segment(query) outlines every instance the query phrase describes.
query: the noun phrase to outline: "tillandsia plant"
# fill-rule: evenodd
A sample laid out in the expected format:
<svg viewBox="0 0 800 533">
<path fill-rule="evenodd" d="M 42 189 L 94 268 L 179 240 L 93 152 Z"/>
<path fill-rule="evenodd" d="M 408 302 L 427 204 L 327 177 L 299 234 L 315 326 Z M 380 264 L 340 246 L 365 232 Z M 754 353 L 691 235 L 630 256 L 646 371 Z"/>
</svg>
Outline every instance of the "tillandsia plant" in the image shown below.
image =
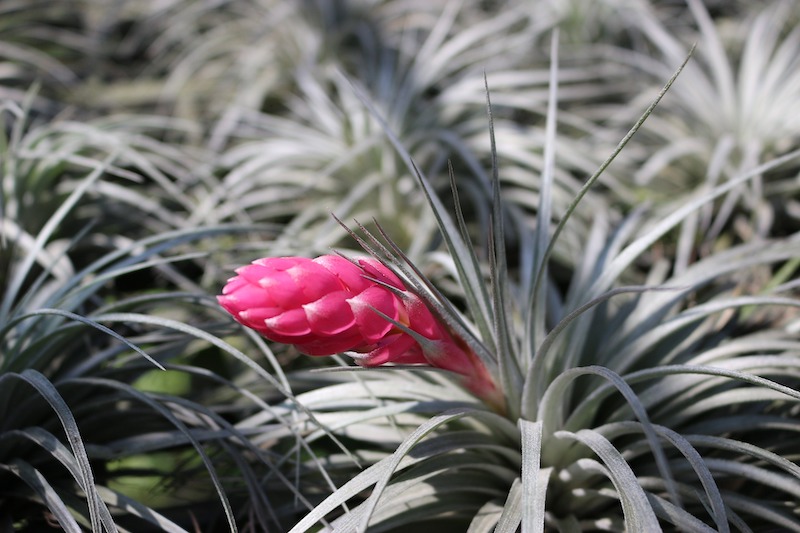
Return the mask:
<svg viewBox="0 0 800 533">
<path fill-rule="evenodd" d="M 356 218 L 369 224 L 376 217 L 412 259 L 421 260 L 436 230 L 435 223 L 392 146 L 383 137 L 380 124 L 361 106 L 353 86 L 369 96 L 406 146 L 416 154 L 416 163 L 446 190 L 446 163 L 451 157 L 465 176 L 461 194 L 473 196 L 475 206 L 484 206 L 488 181 L 469 138 L 483 133 L 482 73 L 513 69 L 534 47 L 543 27 L 529 21 L 524 10 L 511 6 L 507 9 L 470 2 L 449 2 L 445 7 L 417 2 L 379 2 L 375 3 L 309 1 L 284 21 L 278 18 L 284 11 L 274 10 L 261 19 L 248 13 L 229 28 L 227 42 L 241 38 L 243 26 L 252 27 L 255 35 L 269 37 L 270 43 L 251 43 L 246 47 L 261 63 L 219 55 L 217 51 L 202 66 L 217 74 L 219 69 L 244 64 L 248 76 L 272 77 L 275 94 L 255 94 L 265 82 L 245 81 L 247 97 L 220 122 L 218 138 L 221 144 L 220 173 L 224 173 L 224 194 L 207 199 L 222 220 L 285 221 L 286 234 L 282 241 L 290 247 L 303 243 L 317 253 L 347 243 L 347 234 L 328 216 L 332 212 L 342 219 Z M 512 74 L 497 78 L 498 97 L 516 98 L 530 104 L 529 91 L 542 102 L 541 77 Z M 202 36 L 187 54 L 195 61 L 209 40 Z M 275 63 L 297 63 L 280 76 L 279 65 L 262 63 L 275 54 Z M 192 91 L 208 85 L 194 76 L 185 80 Z M 263 19 L 282 21 L 275 31 L 265 32 Z M 280 98 L 286 110 L 274 113 L 271 101 Z M 209 94 L 214 103 L 220 101 L 217 88 Z"/>
<path fill-rule="evenodd" d="M 798 360 L 796 282 L 781 283 L 797 271 L 792 259 L 800 252 L 798 236 L 744 245 L 706 258 L 671 276 L 669 263 L 648 258 L 645 252 L 692 213 L 750 177 L 749 173 L 696 197 L 663 220 L 645 223 L 643 211 L 612 223 L 607 213 L 599 212 L 566 288 L 548 273 L 554 244 L 584 194 L 653 110 L 657 99 L 570 205 L 556 228 L 548 226 L 553 175 L 557 78 L 555 46 L 539 226 L 521 238 L 520 267 L 514 272 L 505 251 L 501 198 L 496 166 L 487 274 L 467 238 L 467 226 L 456 197 L 453 219 L 397 139 L 388 132 L 430 203 L 450 254 L 445 262 L 460 284 L 463 312 L 429 282 L 386 234 L 352 233 L 378 262 L 335 260 L 353 281 L 331 278 L 317 269 L 332 259 L 264 259 L 241 269 L 219 300 L 241 322 L 278 341 L 293 343 L 310 353 L 319 353 L 316 334 L 331 338 L 340 330 L 349 342 L 329 345 L 367 353 L 380 345 L 378 330 L 414 337 L 424 355 L 424 340 L 414 336 L 414 320 L 402 320 L 403 294 L 412 291 L 461 346 L 468 346 L 496 381 L 505 409 L 488 409 L 430 371 L 409 372 L 407 366 L 353 373 L 353 380 L 318 386 L 277 407 L 296 414 L 311 452 L 307 466 L 324 464 L 330 493 L 291 529 L 292 533 L 323 529 L 337 531 L 400 531 L 413 525 L 474 532 L 516 532 L 601 530 L 646 532 L 661 531 L 800 530 L 798 446 Z M 382 317 L 385 324 L 361 333 L 354 306 L 339 307 L 350 290 L 355 301 L 375 286 L 389 291 L 370 303 L 363 322 Z M 744 297 L 743 274 L 776 266 L 774 282 L 763 292 Z M 336 316 L 348 317 L 340 326 L 316 324 L 320 308 L 337 309 Z M 766 324 L 755 318 L 768 309 L 782 309 Z M 274 415 L 262 412 L 251 423 L 270 424 Z M 334 452 L 323 444 L 324 437 L 340 437 Z M 403 279 L 391 276 L 378 265 L 391 265 Z M 778 159 L 754 170 L 760 172 L 783 163 Z M 288 277 L 274 272 L 287 267 L 297 271 Z M 319 284 L 329 284 L 329 291 L 318 292 Z"/>
<path fill-rule="evenodd" d="M 641 133 L 652 149 L 643 151 L 630 175 L 639 188 L 638 198 L 654 199 L 659 194 L 666 213 L 675 207 L 662 199 L 670 198 L 681 204 L 684 195 L 725 182 L 799 147 L 800 126 L 789 111 L 800 105 L 800 34 L 797 3 L 791 0 L 759 5 L 747 4 L 742 16 L 713 19 L 706 2 L 687 0 L 687 8 L 682 8 L 696 30 L 679 32 L 666 26 L 655 12 L 643 11 L 637 22 L 645 42 L 650 43 L 652 51 L 619 55 L 640 70 L 661 79 L 681 56 L 686 42 L 698 42 L 698 52 L 664 104 L 666 112 L 646 123 Z M 686 219 L 682 226 L 678 253 L 682 269 L 689 253 L 708 253 L 718 239 L 763 237 L 768 235 L 772 225 L 793 217 L 791 199 L 797 195 L 797 162 L 789 161 L 780 168 L 764 174 L 754 174 L 720 199 L 721 205 L 708 204 Z M 724 7 L 736 11 L 733 1 Z M 704 246 L 694 246 L 699 240 Z"/>
<path fill-rule="evenodd" d="M 168 210 L 154 200 L 169 193 L 148 182 L 137 190 L 122 188 L 117 182 L 121 177 L 163 184 L 177 170 L 164 155 L 177 152 L 139 131 L 133 136 L 136 125 L 103 128 L 72 122 L 31 125 L 29 109 L 1 101 L 0 163 L 0 531 L 38 532 L 56 527 L 68 532 L 159 531 L 181 532 L 221 522 L 227 530 L 236 530 L 237 508 L 265 500 L 261 485 L 246 482 L 272 469 L 267 447 L 258 448 L 221 413 L 235 420 L 238 401 L 245 414 L 266 403 L 232 382 L 248 375 L 223 362 L 238 356 L 248 372 L 273 385 L 265 397 L 282 389 L 270 375 L 217 336 L 220 311 L 211 297 L 188 274 L 199 266 L 200 248 L 218 249 L 218 238 L 227 239 L 253 227 L 169 227 L 172 222 L 184 223 L 174 206 Z M 275 471 L 270 486 L 271 501 L 301 499 L 294 486 Z M 261 504 L 255 520 L 266 530 L 267 514 L 278 518 L 283 512 Z"/>
</svg>

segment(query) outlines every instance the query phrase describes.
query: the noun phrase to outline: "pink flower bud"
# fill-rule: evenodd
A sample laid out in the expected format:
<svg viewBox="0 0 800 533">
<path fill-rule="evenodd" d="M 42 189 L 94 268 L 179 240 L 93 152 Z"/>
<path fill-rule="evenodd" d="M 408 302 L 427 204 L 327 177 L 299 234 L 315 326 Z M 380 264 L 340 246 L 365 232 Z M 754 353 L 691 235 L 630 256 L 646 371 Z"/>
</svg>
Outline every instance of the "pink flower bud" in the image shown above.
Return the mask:
<svg viewBox="0 0 800 533">
<path fill-rule="evenodd" d="M 237 276 L 230 279 L 217 301 L 238 321 L 273 341 L 295 345 L 301 352 L 311 355 L 331 355 L 342 351 L 361 350 L 383 339 L 395 326 L 374 311 L 376 310 L 397 321 L 404 311 L 400 299 L 389 289 L 370 280 L 366 276 L 378 278 L 385 283 L 399 289 L 404 286 L 395 275 L 378 262 L 370 259 L 361 259 L 357 265 L 339 256 L 328 255 L 312 259 L 297 257 L 263 258 L 236 270 Z"/>
<path fill-rule="evenodd" d="M 373 259 L 360 259 L 355 263 L 336 255 L 325 255 L 312 260 L 300 257 L 263 258 L 236 270 L 237 275 L 228 281 L 217 301 L 240 323 L 257 331 L 270 340 L 295 345 L 299 351 L 309 355 L 330 355 L 341 352 L 349 352 L 359 365 L 372 367 L 387 364 L 423 364 L 452 371 L 461 374 L 465 386 L 497 408 L 502 408 L 502 398 L 486 368 L 468 346 L 452 334 L 447 326 L 438 320 L 420 297 L 408 290 L 400 279 L 382 263 Z"/>
</svg>

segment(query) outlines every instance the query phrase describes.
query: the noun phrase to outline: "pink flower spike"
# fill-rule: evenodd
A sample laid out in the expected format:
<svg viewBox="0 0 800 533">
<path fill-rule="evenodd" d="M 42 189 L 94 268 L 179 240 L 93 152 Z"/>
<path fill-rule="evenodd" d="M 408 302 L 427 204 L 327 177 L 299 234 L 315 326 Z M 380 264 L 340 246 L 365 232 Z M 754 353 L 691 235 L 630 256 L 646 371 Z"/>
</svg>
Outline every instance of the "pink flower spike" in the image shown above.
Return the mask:
<svg viewBox="0 0 800 533">
<path fill-rule="evenodd" d="M 383 365 L 417 365 L 433 367 L 453 372 L 465 387 L 501 414 L 505 409 L 505 399 L 487 368 L 466 343 L 452 332 L 446 323 L 440 320 L 420 296 L 408 290 L 400 278 L 388 267 L 373 258 L 359 259 L 356 263 L 336 255 L 325 255 L 312 259 L 297 257 L 262 258 L 236 270 L 237 275 L 229 280 L 218 297 L 219 304 L 242 324 L 255 330 L 272 341 L 294 345 L 302 353 L 319 357 L 348 351 L 360 366 L 372 367 Z"/>
<path fill-rule="evenodd" d="M 315 355 L 330 355 L 345 351 L 365 351 L 388 335 L 394 326 L 374 311 L 377 309 L 394 319 L 401 317 L 402 301 L 393 291 L 367 278 L 362 265 L 334 255 L 326 255 L 313 260 L 300 257 L 263 258 L 236 270 L 238 275 L 229 280 L 218 299 L 219 303 L 241 323 L 257 331 L 271 340 L 295 345 L 303 352 Z M 399 285 L 399 280 L 387 269 L 367 263 L 374 273 Z"/>
</svg>

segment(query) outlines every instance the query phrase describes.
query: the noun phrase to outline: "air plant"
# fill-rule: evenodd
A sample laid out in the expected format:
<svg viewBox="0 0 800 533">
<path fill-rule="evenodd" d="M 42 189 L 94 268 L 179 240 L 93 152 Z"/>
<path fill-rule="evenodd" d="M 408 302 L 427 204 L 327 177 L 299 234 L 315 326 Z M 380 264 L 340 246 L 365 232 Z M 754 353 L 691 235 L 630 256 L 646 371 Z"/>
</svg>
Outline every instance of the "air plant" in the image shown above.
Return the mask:
<svg viewBox="0 0 800 533">
<path fill-rule="evenodd" d="M 3 132 L 0 183 L 0 485 L 0 531 L 37 531 L 54 524 L 69 532 L 136 530 L 188 531 L 196 523 L 222 523 L 234 531 L 239 508 L 264 499 L 259 485 L 242 481 L 272 471 L 276 499 L 285 486 L 290 501 L 294 486 L 279 475 L 281 459 L 251 445 L 252 432 L 245 434 L 225 418 L 268 404 L 234 382 L 254 373 L 275 390 L 292 393 L 215 333 L 223 334 L 215 301 L 189 275 L 217 242 L 248 231 L 267 231 L 265 227 L 169 227 L 180 218 L 153 200 L 168 193 L 150 183 L 137 192 L 118 186 L 125 179 L 170 185 L 165 175 L 176 169 L 167 155 L 175 154 L 152 138 L 131 134 L 133 123 L 119 130 L 69 122 L 32 126 L 27 110 L 9 101 L 3 111 L 9 134 Z M 267 524 L 268 507 L 262 504 L 256 516 Z M 236 472 L 236 483 L 228 483 L 222 475 Z M 134 209 L 145 215 L 135 224 Z M 111 203 L 126 209 L 109 209 Z"/>
<path fill-rule="evenodd" d="M 702 1 L 690 0 L 686 3 L 697 30 L 687 36 L 668 30 L 655 9 L 640 18 L 642 36 L 653 50 L 632 53 L 620 51 L 618 57 L 643 72 L 661 77 L 680 57 L 686 41 L 697 43 L 696 59 L 690 64 L 664 103 L 662 111 L 645 125 L 642 134 L 653 148 L 644 152 L 632 177 L 642 197 L 673 197 L 713 187 L 796 149 L 800 130 L 790 111 L 800 99 L 800 33 L 796 25 L 796 2 L 777 2 L 748 11 L 736 20 L 712 19 Z M 697 242 L 704 243 L 697 253 L 708 253 L 718 239 L 748 239 L 754 236 L 767 237 L 772 225 L 793 217 L 786 198 L 796 196 L 796 161 L 763 174 L 753 174 L 751 179 L 730 190 L 716 205 L 710 202 L 683 223 L 681 239 L 684 251 Z"/>
<path fill-rule="evenodd" d="M 374 235 L 362 227 L 352 235 L 423 300 L 441 326 L 449 328 L 490 372 L 504 398 L 502 411 L 425 361 L 399 359 L 388 367 L 359 372 L 296 396 L 306 415 L 297 414 L 314 455 L 309 464 L 323 464 L 336 488 L 290 530 L 294 533 L 324 527 L 339 531 L 385 531 L 432 525 L 470 531 L 616 530 L 651 531 L 682 529 L 697 531 L 759 530 L 765 527 L 800 529 L 796 496 L 800 487 L 800 469 L 797 465 L 798 342 L 792 332 L 797 323 L 796 284 L 787 283 L 750 295 L 737 279 L 756 267 L 784 266 L 792 271 L 800 243 L 796 235 L 771 242 L 753 242 L 707 258 L 672 276 L 668 260 L 646 260 L 644 254 L 686 217 L 753 176 L 750 172 L 697 196 L 653 226 L 641 223 L 646 212 L 640 210 L 613 225 L 599 212 L 566 288 L 561 288 L 550 274 L 553 246 L 587 190 L 636 131 L 674 80 L 674 76 L 604 165 L 587 182 L 554 229 L 546 216 L 521 241 L 520 265 L 514 278 L 505 249 L 498 167 L 494 168 L 488 280 L 469 241 L 463 213 L 457 208 L 453 219 L 396 137 L 388 133 L 421 187 L 439 224 L 465 307 L 462 311 L 429 282 L 386 233 Z M 235 278 L 220 301 L 244 323 L 276 338 L 271 317 L 283 311 L 260 302 L 270 301 L 271 277 L 259 275 L 250 280 L 259 287 L 231 300 L 245 283 Z M 548 214 L 553 175 L 557 73 L 554 68 L 540 214 Z M 759 325 L 752 309 L 783 308 L 782 319 Z M 325 432 L 336 435 L 346 447 L 324 452 Z M 376 306 L 373 312 L 397 326 L 399 322 Z M 782 162 L 773 160 L 752 171 L 762 172 Z M 307 414 L 313 412 L 320 426 L 308 425 Z M 256 416 L 259 423 L 270 423 L 267 413 Z M 378 277 L 362 273 L 362 284 Z M 289 379 L 309 379 L 303 373 Z"/>
</svg>

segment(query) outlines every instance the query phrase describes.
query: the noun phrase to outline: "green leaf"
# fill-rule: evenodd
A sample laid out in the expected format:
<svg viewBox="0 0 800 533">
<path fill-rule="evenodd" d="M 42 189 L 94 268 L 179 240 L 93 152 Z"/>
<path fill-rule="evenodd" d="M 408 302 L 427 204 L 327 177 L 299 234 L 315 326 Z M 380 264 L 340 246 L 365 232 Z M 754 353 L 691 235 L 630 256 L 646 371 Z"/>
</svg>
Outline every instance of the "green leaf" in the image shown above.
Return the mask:
<svg viewBox="0 0 800 533">
<path fill-rule="evenodd" d="M 42 473 L 26 462 L 21 460 L 14 460 L 7 464 L 0 464 L 0 470 L 4 470 L 18 477 L 28 485 L 42 500 L 47 507 L 48 511 L 52 513 L 60 526 L 68 533 L 82 533 L 82 529 L 73 517 L 66 505 L 61 499 L 58 494 L 48 482 L 46 478 Z"/>
<path fill-rule="evenodd" d="M 582 443 L 591 449 L 601 460 L 606 469 L 606 474 L 616 489 L 621 504 L 625 519 L 625 527 L 627 531 L 646 533 L 662 531 L 658 520 L 645 492 L 641 488 L 637 479 L 624 457 L 607 439 L 595 431 L 584 429 L 577 432 L 558 431 L 553 434 L 556 439 L 570 440 Z"/>
<path fill-rule="evenodd" d="M 24 381 L 36 390 L 39 395 L 48 403 L 58 418 L 64 430 L 76 461 L 79 474 L 78 482 L 85 493 L 92 527 L 93 531 L 100 531 L 101 526 L 108 531 L 116 531 L 116 527 L 107 508 L 102 502 L 95 487 L 94 478 L 88 456 L 75 419 L 69 407 L 53 384 L 43 374 L 31 369 L 27 369 L 20 374 L 12 373 L 7 373 L 0 375 L 0 384 L 14 380 Z"/>
<path fill-rule="evenodd" d="M 507 498 L 503 506 L 502 512 L 499 518 L 495 529 L 495 533 L 516 533 L 519 528 L 524 510 L 524 504 L 522 492 L 522 481 L 518 478 L 514 480 L 508 491 Z"/>
<path fill-rule="evenodd" d="M 522 461 L 522 533 L 543 533 L 545 524 L 547 487 L 552 470 L 551 468 L 541 468 L 542 429 L 543 425 L 541 421 L 531 422 L 521 419 L 517 422 L 520 426 Z"/>
</svg>

